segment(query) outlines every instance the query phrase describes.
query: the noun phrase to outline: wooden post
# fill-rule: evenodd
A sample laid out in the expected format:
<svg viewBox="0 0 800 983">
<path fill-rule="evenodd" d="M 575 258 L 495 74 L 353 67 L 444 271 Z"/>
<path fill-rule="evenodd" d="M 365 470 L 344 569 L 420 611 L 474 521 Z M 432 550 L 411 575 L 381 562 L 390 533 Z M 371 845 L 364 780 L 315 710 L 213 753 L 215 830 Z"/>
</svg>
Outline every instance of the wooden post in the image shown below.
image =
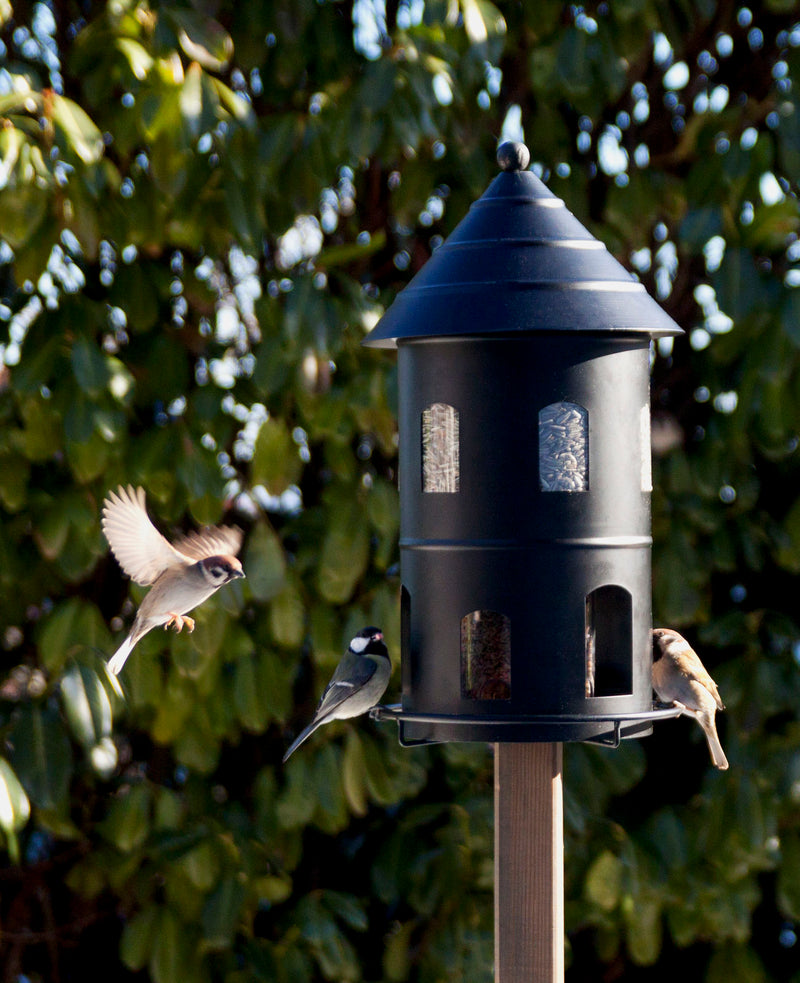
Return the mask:
<svg viewBox="0 0 800 983">
<path fill-rule="evenodd" d="M 561 743 L 498 743 L 494 745 L 495 757 L 495 934 L 495 983 L 564 983 L 563 842 L 562 749 Z"/>
</svg>

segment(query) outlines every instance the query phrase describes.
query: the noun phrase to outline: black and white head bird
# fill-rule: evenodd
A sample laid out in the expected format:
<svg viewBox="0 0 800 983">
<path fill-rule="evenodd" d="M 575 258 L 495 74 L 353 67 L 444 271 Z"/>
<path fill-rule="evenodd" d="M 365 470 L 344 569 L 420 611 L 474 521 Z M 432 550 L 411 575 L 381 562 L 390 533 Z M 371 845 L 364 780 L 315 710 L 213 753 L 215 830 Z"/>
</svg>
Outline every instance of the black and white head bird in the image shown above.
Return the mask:
<svg viewBox="0 0 800 983">
<path fill-rule="evenodd" d="M 114 555 L 125 573 L 140 585 L 153 585 L 139 607 L 128 636 L 109 661 L 108 668 L 118 675 L 136 643 L 155 626 L 174 627 L 180 632 L 185 624 L 191 633 L 195 621 L 185 615 L 230 580 L 245 576 L 236 554 L 241 547 L 242 533 L 236 526 L 211 527 L 190 533 L 172 544 L 154 527 L 146 512 L 144 489 L 129 486 L 107 494 L 102 511 L 102 528 Z"/>
<path fill-rule="evenodd" d="M 719 740 L 715 720 L 716 711 L 724 708 L 717 686 L 688 642 L 676 630 L 657 628 L 652 630 L 653 652 L 652 680 L 654 689 L 660 700 L 680 707 L 683 713 L 694 717 L 703 729 L 714 766 L 721 770 L 728 770 L 729 764 Z"/>
<path fill-rule="evenodd" d="M 283 758 L 285 763 L 293 752 L 320 726 L 333 720 L 351 718 L 364 714 L 379 702 L 388 685 L 391 674 L 391 663 L 381 630 L 371 626 L 362 629 L 355 635 L 336 669 L 321 698 L 313 718 L 292 743 Z"/>
</svg>

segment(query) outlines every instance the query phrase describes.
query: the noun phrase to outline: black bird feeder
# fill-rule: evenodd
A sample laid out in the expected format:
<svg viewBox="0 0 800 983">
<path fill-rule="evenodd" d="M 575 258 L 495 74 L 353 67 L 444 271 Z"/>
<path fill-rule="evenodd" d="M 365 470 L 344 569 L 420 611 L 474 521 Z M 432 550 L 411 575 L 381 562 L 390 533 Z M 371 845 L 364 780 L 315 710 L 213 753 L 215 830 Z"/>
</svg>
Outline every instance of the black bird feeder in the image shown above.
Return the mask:
<svg viewBox="0 0 800 983">
<path fill-rule="evenodd" d="M 402 744 L 448 741 L 525 742 L 593 741 L 616 744 L 620 738 L 651 733 L 653 719 L 677 713 L 653 709 L 651 678 L 651 590 L 649 341 L 683 331 L 530 170 L 527 147 L 507 142 L 497 151 L 501 172 L 454 231 L 394 302 L 364 344 L 398 348 L 402 607 L 402 705 L 379 709 L 377 716 L 398 719 Z"/>
</svg>

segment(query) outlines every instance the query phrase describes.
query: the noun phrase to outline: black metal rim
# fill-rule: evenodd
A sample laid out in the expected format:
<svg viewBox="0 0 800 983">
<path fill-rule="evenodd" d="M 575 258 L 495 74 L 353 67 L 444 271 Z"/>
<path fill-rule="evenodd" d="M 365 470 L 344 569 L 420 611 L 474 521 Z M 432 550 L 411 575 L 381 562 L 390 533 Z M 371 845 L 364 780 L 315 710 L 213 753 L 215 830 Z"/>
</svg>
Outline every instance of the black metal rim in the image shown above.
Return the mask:
<svg viewBox="0 0 800 983">
<path fill-rule="evenodd" d="M 392 720 L 397 722 L 443 724 L 470 726 L 488 725 L 495 727 L 531 725 L 586 724 L 620 724 L 653 722 L 677 717 L 683 712 L 682 708 L 672 706 L 668 707 L 654 707 L 650 710 L 625 713 L 581 715 L 571 714 L 501 716 L 490 718 L 483 716 L 468 716 L 449 714 L 424 714 L 404 711 L 400 704 L 376 705 L 370 711 L 371 718 L 380 721 Z"/>
</svg>

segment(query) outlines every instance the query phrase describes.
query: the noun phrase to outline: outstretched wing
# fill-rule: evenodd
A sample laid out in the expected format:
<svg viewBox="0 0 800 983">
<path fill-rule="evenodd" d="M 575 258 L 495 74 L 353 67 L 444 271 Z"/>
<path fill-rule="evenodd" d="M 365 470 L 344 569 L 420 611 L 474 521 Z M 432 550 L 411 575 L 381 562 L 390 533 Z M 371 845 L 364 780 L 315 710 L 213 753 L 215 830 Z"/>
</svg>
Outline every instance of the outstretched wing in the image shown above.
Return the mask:
<svg viewBox="0 0 800 983">
<path fill-rule="evenodd" d="M 191 532 L 177 540 L 174 544 L 174 548 L 181 554 L 194 561 L 201 560 L 211 556 L 226 555 L 236 555 L 241 547 L 243 533 L 237 526 L 223 526 L 221 527 L 207 527 L 201 530 Z"/>
<path fill-rule="evenodd" d="M 153 525 L 146 512 L 144 489 L 129 486 L 107 494 L 102 511 L 102 528 L 114 555 L 125 573 L 139 585 L 150 585 L 169 567 L 181 562 L 186 562 L 186 557 L 174 549 L 166 539 Z"/>
</svg>

